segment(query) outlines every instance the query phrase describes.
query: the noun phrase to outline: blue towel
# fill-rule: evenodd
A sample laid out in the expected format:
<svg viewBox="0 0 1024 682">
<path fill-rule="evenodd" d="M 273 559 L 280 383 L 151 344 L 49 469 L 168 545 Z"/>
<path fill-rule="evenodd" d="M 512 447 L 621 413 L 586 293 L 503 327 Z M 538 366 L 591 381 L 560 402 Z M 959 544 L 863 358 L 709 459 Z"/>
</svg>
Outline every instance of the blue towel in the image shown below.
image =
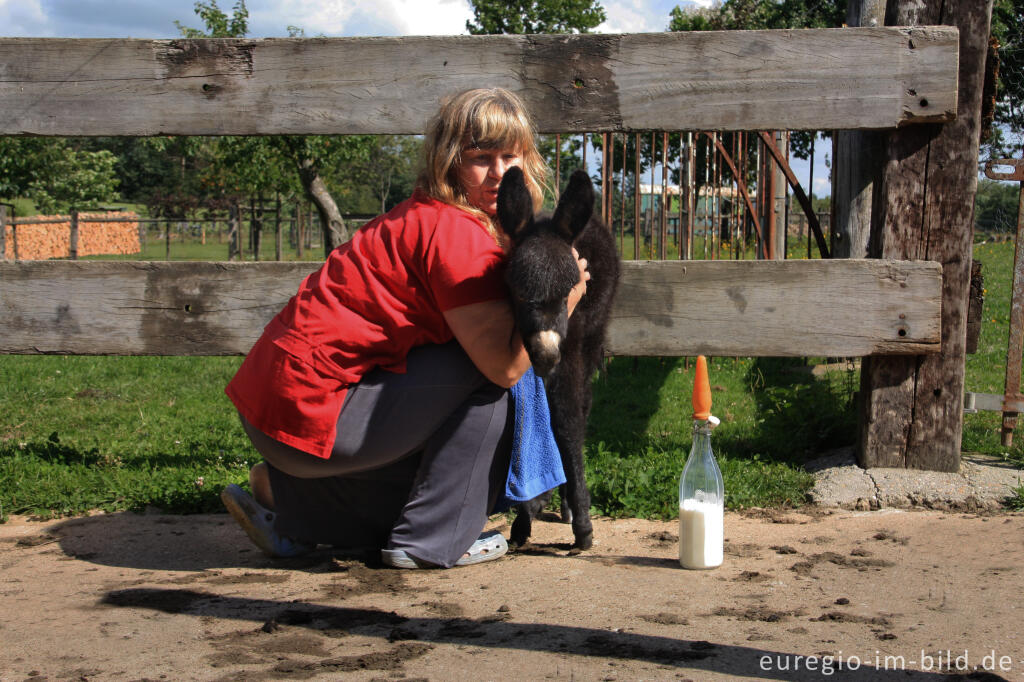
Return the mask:
<svg viewBox="0 0 1024 682">
<path fill-rule="evenodd" d="M 505 511 L 520 502 L 529 500 L 564 483 L 566 479 L 559 451 L 552 432 L 548 404 L 543 382 L 530 368 L 510 390 L 515 410 L 514 432 L 509 473 L 504 492 L 495 505 L 495 512 Z"/>
</svg>

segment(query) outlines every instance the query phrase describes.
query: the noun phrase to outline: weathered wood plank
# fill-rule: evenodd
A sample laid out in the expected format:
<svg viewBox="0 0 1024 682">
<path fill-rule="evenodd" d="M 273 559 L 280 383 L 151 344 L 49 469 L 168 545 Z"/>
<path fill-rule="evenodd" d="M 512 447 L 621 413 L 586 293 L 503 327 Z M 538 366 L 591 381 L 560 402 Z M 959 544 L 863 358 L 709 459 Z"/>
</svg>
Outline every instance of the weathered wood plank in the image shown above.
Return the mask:
<svg viewBox="0 0 1024 682">
<path fill-rule="evenodd" d="M 926 259 L 942 263 L 942 353 L 925 358 L 873 358 L 861 367 L 863 405 L 859 459 L 862 466 L 914 468 L 943 471 L 959 471 L 962 433 L 967 304 L 968 300 L 982 89 L 993 0 L 953 4 L 942 0 L 902 0 L 888 7 L 899 23 L 946 21 L 961 28 L 960 98 L 957 121 L 943 126 L 924 126 L 893 132 L 889 137 L 880 201 L 872 227 L 871 254 L 884 258 Z"/>
<path fill-rule="evenodd" d="M 957 31 L 949 27 L 921 27 L 629 34 L 240 40 L 236 39 L 170 40 L 2 38 L 0 46 L 0 134 L 67 135 L 419 134 L 443 95 L 471 87 L 502 86 L 522 94 L 542 132 L 662 130 L 711 130 L 885 128 L 923 120 L 951 120 L 956 108 Z"/>
<path fill-rule="evenodd" d="M 938 352 L 941 272 L 936 263 L 865 260 L 753 262 L 749 261 L 625 262 L 609 336 L 608 351 L 618 355 L 857 356 L 872 354 L 929 353 Z M 225 355 L 246 353 L 271 317 L 289 300 L 303 277 L 319 266 L 313 263 L 91 262 L 43 261 L 0 264 L 0 353 Z M 856 306 L 845 306 L 844 300 L 858 301 Z"/>
</svg>

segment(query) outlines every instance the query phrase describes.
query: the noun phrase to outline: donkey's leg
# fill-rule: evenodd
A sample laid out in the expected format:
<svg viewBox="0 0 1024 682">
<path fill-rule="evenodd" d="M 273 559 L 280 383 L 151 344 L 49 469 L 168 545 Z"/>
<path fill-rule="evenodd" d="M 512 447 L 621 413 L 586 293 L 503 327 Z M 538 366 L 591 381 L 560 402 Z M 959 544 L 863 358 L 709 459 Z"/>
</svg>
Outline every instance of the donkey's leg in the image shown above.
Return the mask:
<svg viewBox="0 0 1024 682">
<path fill-rule="evenodd" d="M 513 547 L 519 547 L 525 545 L 532 533 L 532 522 L 543 508 L 547 505 L 552 496 L 550 491 L 537 497 L 522 503 L 516 506 L 516 516 L 511 527 L 509 544 Z"/>
<path fill-rule="evenodd" d="M 573 516 L 571 508 L 569 504 L 567 489 L 565 485 L 559 486 L 560 496 L 560 512 L 561 522 L 566 524 L 571 523 Z"/>
<path fill-rule="evenodd" d="M 574 547 L 586 550 L 592 546 L 592 525 L 589 513 L 590 505 L 590 496 L 586 485 L 583 452 L 585 429 L 582 392 L 590 389 L 584 384 L 585 376 L 582 359 L 577 348 L 575 353 L 571 351 L 566 352 L 549 381 L 547 387 L 553 432 L 560 451 L 567 480 L 565 487 L 575 540 Z"/>
</svg>

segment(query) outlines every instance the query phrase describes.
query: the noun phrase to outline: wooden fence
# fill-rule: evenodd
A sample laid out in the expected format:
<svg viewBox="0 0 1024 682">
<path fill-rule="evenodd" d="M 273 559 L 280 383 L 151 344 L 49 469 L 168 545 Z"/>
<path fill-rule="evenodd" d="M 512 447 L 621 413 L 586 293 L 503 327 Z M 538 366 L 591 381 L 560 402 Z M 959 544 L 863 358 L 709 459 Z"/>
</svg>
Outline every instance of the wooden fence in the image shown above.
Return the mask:
<svg viewBox="0 0 1024 682">
<path fill-rule="evenodd" d="M 643 130 L 888 129 L 889 140 L 877 237 L 886 260 L 718 262 L 626 262 L 608 346 L 617 354 L 651 355 L 878 356 L 882 369 L 866 387 L 868 403 L 895 413 L 886 421 L 879 410 L 863 420 L 863 462 L 950 470 L 959 466 L 966 278 L 959 279 L 959 261 L 969 262 L 970 223 L 939 203 L 970 204 L 975 165 L 949 164 L 927 173 L 928 162 L 950 144 L 967 163 L 976 152 L 980 85 L 991 0 L 939 15 L 939 0 L 913 1 L 903 23 L 955 24 L 869 28 L 620 35 L 431 37 L 427 38 L 121 40 L 0 39 L 0 134 L 69 135 L 417 133 L 444 95 L 471 87 L 504 86 L 522 95 L 542 132 L 619 132 Z M 315 264 L 41 262 L 0 264 L 0 353 L 209 354 L 243 353 Z M 937 357 L 956 374 L 937 390 L 912 370 Z M 916 247 L 921 215 L 929 216 L 927 248 Z M 955 197 L 944 197 L 939 183 L 960 183 Z"/>
</svg>

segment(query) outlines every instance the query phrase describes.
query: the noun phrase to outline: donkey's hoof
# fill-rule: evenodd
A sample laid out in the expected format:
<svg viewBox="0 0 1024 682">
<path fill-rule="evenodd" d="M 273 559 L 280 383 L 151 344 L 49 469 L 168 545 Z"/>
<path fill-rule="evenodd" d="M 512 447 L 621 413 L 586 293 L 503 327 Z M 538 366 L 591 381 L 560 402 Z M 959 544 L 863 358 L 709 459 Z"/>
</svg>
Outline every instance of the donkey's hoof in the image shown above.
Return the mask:
<svg viewBox="0 0 1024 682">
<path fill-rule="evenodd" d="M 591 548 L 593 544 L 593 533 L 590 532 L 575 535 L 575 541 L 573 545 L 573 550 L 587 550 Z"/>
<path fill-rule="evenodd" d="M 516 533 L 513 529 L 508 540 L 508 545 L 510 549 L 518 549 L 528 544 L 529 540 L 529 534 Z"/>
</svg>

